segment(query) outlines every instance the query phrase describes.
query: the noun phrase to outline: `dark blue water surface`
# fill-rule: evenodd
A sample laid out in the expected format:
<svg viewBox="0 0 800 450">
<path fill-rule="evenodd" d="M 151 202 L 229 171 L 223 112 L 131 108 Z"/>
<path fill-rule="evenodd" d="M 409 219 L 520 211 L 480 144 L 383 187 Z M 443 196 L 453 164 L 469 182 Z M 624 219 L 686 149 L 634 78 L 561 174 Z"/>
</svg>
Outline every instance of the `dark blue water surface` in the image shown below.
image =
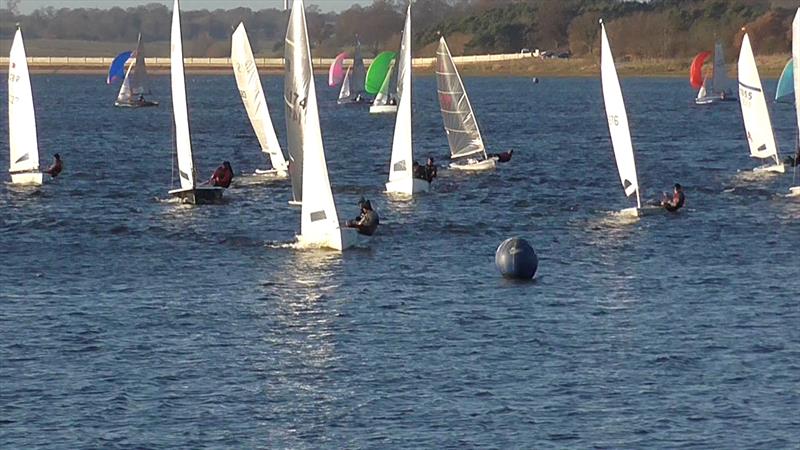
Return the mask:
<svg viewBox="0 0 800 450">
<path fill-rule="evenodd" d="M 59 151 L 66 161 L 62 178 L 35 190 L 0 185 L 0 425 L 1 448 L 649 448 L 654 447 L 797 448 L 800 435 L 800 253 L 800 200 L 784 198 L 792 175 L 754 177 L 737 103 L 702 108 L 692 105 L 693 92 L 684 79 L 623 79 L 644 200 L 654 199 L 678 181 L 687 188 L 687 207 L 679 213 L 623 222 L 611 213 L 628 206 L 615 169 L 598 79 L 544 79 L 538 86 L 523 78 L 469 78 L 465 79 L 489 151 L 516 150 L 512 162 L 480 176 L 442 172 L 431 193 L 407 202 L 391 202 L 383 193 L 395 117 L 371 117 L 364 108 L 336 106 L 336 93 L 317 79 L 326 156 L 341 219 L 356 215 L 359 196 L 373 200 L 383 223 L 369 247 L 340 254 L 287 248 L 299 228 L 299 210 L 288 207 L 289 183 L 259 184 L 238 176 L 225 205 L 194 207 L 165 202 L 171 179 L 172 125 L 168 77 L 153 77 L 157 109 L 123 110 L 111 107 L 117 90 L 104 84 L 102 76 L 33 76 L 42 161 Z M 231 76 L 188 76 L 188 92 L 196 163 L 204 178 L 225 158 L 239 171 L 249 173 L 264 163 Z M 418 77 L 414 85 L 414 139 L 417 158 L 433 155 L 443 164 L 449 152 L 436 101 L 434 78 Z M 504 238 L 517 235 L 528 238 L 540 256 L 540 270 L 535 283 L 515 283 L 498 277 L 493 252 Z M 773 121 L 784 154 L 789 151 L 795 130 L 791 105 L 772 105 Z M 282 78 L 263 78 L 281 142 L 285 142 Z M 7 121 L 0 121 L 0 167 L 7 167 Z"/>
</svg>

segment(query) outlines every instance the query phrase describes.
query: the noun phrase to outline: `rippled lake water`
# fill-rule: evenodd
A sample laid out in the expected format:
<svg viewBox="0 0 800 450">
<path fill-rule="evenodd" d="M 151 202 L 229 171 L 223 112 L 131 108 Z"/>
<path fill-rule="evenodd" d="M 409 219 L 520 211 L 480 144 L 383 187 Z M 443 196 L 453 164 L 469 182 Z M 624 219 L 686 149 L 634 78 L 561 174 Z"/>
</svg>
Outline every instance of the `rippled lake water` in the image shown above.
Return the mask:
<svg viewBox="0 0 800 450">
<path fill-rule="evenodd" d="M 42 160 L 59 151 L 65 159 L 65 173 L 53 183 L 31 190 L 0 184 L 0 247 L 4 261 L 0 282 L 0 448 L 647 448 L 651 447 L 782 448 L 797 446 L 800 429 L 800 283 L 800 200 L 784 198 L 792 175 L 753 177 L 738 104 L 695 108 L 692 91 L 684 79 L 623 79 L 644 199 L 654 199 L 678 181 L 686 187 L 687 207 L 679 213 L 624 222 L 611 213 L 630 205 L 619 186 L 597 79 L 545 79 L 535 86 L 526 78 L 467 78 L 465 82 L 490 151 L 516 149 L 512 162 L 480 176 L 441 172 L 432 192 L 409 202 L 392 202 L 383 195 L 395 118 L 370 116 L 364 108 L 336 106 L 335 93 L 318 80 L 324 143 L 340 218 L 355 216 L 361 195 L 375 203 L 383 224 L 369 247 L 340 255 L 285 248 L 299 230 L 299 211 L 288 206 L 289 183 L 257 184 L 239 175 L 223 206 L 190 207 L 163 202 L 171 181 L 172 132 L 168 77 L 153 77 L 159 108 L 129 111 L 112 108 L 116 91 L 99 76 L 33 76 Z M 204 177 L 226 158 L 237 172 L 251 172 L 263 162 L 231 76 L 189 76 L 188 92 L 196 163 Z M 414 85 L 414 144 L 419 161 L 430 154 L 443 164 L 448 154 L 432 77 L 418 77 Z M 504 281 L 494 268 L 494 250 L 504 238 L 517 235 L 527 238 L 540 254 L 540 270 L 534 283 Z M 795 137 L 791 105 L 772 105 L 773 120 L 784 155 Z M 264 82 L 281 143 L 285 143 L 281 77 L 266 76 Z M 0 167 L 7 167 L 7 120 L 0 121 Z"/>
</svg>

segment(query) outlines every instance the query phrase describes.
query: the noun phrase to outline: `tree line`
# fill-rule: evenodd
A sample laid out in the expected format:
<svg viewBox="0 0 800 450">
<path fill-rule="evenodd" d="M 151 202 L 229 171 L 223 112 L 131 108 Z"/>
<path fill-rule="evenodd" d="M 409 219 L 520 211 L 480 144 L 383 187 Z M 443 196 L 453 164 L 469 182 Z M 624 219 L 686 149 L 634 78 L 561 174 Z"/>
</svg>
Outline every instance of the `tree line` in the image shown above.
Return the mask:
<svg viewBox="0 0 800 450">
<path fill-rule="evenodd" d="M 599 19 L 603 18 L 617 54 L 635 58 L 682 58 L 710 48 L 717 39 L 723 43 L 729 56 L 735 54 L 741 42 L 742 27 L 746 27 L 759 54 L 787 53 L 791 43 L 791 23 L 796 0 L 419 0 L 415 0 L 413 13 L 414 43 L 417 56 L 432 56 L 438 36 L 458 36 L 456 45 L 450 44 L 454 53 L 472 54 L 517 52 L 524 48 L 570 52 L 574 55 L 595 55 L 599 48 Z M 19 0 L 6 0 L 6 7 L 0 10 L 0 38 L 9 40 L 17 23 L 21 24 L 27 39 L 54 39 L 108 42 L 134 43 L 140 31 L 146 42 L 169 40 L 171 12 L 167 6 L 154 3 L 139 7 L 99 9 L 45 7 L 24 16 L 17 11 Z M 354 5 L 340 12 L 324 12 L 312 3 L 305 8 L 314 56 L 332 56 L 342 50 L 351 49 L 357 35 L 367 56 L 398 46 L 407 0 L 375 0 L 368 6 Z M 183 36 L 188 56 L 224 57 L 228 55 L 232 30 L 241 20 L 245 23 L 255 52 L 260 56 L 282 55 L 288 13 L 277 9 L 228 9 L 182 11 Z"/>
</svg>

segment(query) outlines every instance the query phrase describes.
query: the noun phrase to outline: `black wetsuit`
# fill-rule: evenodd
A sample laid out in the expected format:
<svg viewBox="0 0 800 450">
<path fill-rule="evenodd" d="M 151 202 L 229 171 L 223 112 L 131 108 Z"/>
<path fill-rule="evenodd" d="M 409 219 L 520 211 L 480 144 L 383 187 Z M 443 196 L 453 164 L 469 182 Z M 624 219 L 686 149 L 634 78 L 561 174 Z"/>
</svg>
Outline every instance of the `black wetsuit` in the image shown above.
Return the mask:
<svg viewBox="0 0 800 450">
<path fill-rule="evenodd" d="M 437 177 L 438 173 L 437 167 L 434 165 L 430 164 L 426 164 L 426 166 L 424 166 L 424 175 L 423 179 L 427 180 L 428 182 L 432 182 L 433 179 Z"/>
<path fill-rule="evenodd" d="M 672 202 L 666 202 L 663 207 L 668 211 L 672 212 L 676 211 L 682 207 L 683 207 L 685 200 L 685 196 L 682 191 L 674 194 Z"/>
<path fill-rule="evenodd" d="M 378 227 L 379 223 L 379 216 L 374 210 L 370 209 L 364 211 L 354 220 L 347 223 L 348 227 L 356 228 L 359 234 L 370 236 L 374 234 Z"/>
</svg>

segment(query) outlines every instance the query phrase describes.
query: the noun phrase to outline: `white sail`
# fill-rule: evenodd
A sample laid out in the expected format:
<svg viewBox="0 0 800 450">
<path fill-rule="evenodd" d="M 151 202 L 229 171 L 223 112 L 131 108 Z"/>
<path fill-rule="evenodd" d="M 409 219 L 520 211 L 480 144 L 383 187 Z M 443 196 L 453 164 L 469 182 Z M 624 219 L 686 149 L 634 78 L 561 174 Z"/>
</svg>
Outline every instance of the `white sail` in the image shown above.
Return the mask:
<svg viewBox="0 0 800 450">
<path fill-rule="evenodd" d="M 441 36 L 437 54 L 437 66 L 436 71 L 438 96 L 445 129 L 451 152 L 452 159 L 481 154 L 486 158 L 486 152 L 474 113 L 466 93 L 463 83 L 453 60 L 445 39 Z"/>
<path fill-rule="evenodd" d="M 636 193 L 637 207 L 641 207 L 638 182 L 634 156 L 627 114 L 615 65 L 604 25 L 601 21 L 601 76 L 603 96 L 608 124 L 617 166 L 626 197 Z"/>
<path fill-rule="evenodd" d="M 148 77 L 145 60 L 144 46 L 142 42 L 141 32 L 138 37 L 137 46 L 133 54 L 134 60 L 128 67 L 125 78 L 120 89 L 117 99 L 118 102 L 127 103 L 138 100 L 139 95 L 149 94 L 148 83 Z"/>
<path fill-rule="evenodd" d="M 793 79 L 796 117 L 798 129 L 798 137 L 797 146 L 800 147 L 800 8 L 798 8 L 792 23 L 792 49 L 793 71 Z"/>
<path fill-rule="evenodd" d="M 705 78 L 703 84 L 698 92 L 696 99 L 701 99 L 705 98 L 707 94 L 707 90 L 706 85 L 709 83 L 708 78 Z"/>
<path fill-rule="evenodd" d="M 745 32 L 738 62 L 738 74 L 740 103 L 751 156 L 762 159 L 774 159 L 775 163 L 779 164 L 778 150 L 771 123 L 765 97 L 753 54 L 748 34 Z"/>
<path fill-rule="evenodd" d="M 385 78 L 373 102 L 373 105 L 388 105 L 391 98 L 390 89 L 391 81 L 393 76 L 395 63 L 393 59 L 390 63 L 390 66 Z"/>
<path fill-rule="evenodd" d="M 195 174 L 191 143 L 184 69 L 183 61 L 182 40 L 180 20 L 179 0 L 174 0 L 173 14 L 172 19 L 171 36 L 170 66 L 172 98 L 175 127 L 175 137 L 180 183 L 182 189 L 195 188 Z"/>
<path fill-rule="evenodd" d="M 389 175 L 389 183 L 387 183 L 387 191 L 408 194 L 413 194 L 415 181 L 419 181 L 419 185 L 423 186 L 423 190 L 427 187 L 427 183 L 422 180 L 414 180 L 413 173 L 412 118 L 411 104 L 412 97 L 411 30 L 411 6 L 409 3 L 404 29 L 402 35 L 401 47 L 397 65 L 398 71 L 398 91 L 403 93 L 399 100 L 394 133 Z"/>
<path fill-rule="evenodd" d="M 10 165 L 9 173 L 39 171 L 39 156 L 34 106 L 30 79 L 23 40 L 21 30 L 17 28 L 11 48 L 9 60 L 8 97 Z"/>
<path fill-rule="evenodd" d="M 341 87 L 338 99 L 339 102 L 345 101 L 349 99 L 351 95 L 350 86 L 350 73 L 351 71 L 349 67 L 348 67 L 344 76 Z"/>
<path fill-rule="evenodd" d="M 243 102 L 252 126 L 255 132 L 263 152 L 269 155 L 273 168 L 282 171 L 287 170 L 287 165 L 280 147 L 272 122 L 249 40 L 244 25 L 240 23 L 232 37 L 231 60 L 239 92 Z"/>
<path fill-rule="evenodd" d="M 285 93 L 287 130 L 290 134 L 290 142 L 300 147 L 294 149 L 290 148 L 290 152 L 299 152 L 302 156 L 302 192 L 301 233 L 298 239 L 304 244 L 328 246 L 341 250 L 344 246 L 342 242 L 337 213 L 330 185 L 321 133 L 313 72 L 303 4 L 302 0 L 294 0 L 286 37 L 286 70 Z"/>
</svg>

